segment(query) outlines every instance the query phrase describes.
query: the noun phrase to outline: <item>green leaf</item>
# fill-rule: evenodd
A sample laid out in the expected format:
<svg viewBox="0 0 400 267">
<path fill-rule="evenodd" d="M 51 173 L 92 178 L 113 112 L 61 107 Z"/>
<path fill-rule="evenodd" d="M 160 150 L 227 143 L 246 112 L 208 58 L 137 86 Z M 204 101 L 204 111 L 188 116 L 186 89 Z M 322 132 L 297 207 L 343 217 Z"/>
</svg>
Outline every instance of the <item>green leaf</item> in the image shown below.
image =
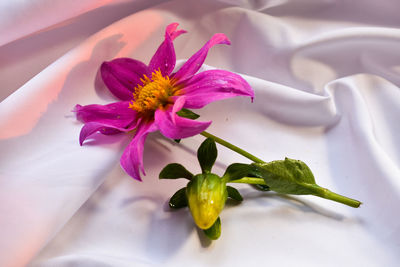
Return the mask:
<svg viewBox="0 0 400 267">
<path fill-rule="evenodd" d="M 214 164 L 216 160 L 217 156 L 217 150 L 216 145 L 214 140 L 210 138 L 207 138 L 200 146 L 197 152 L 197 156 L 203 173 L 207 173 L 211 172 L 212 167 Z"/>
<path fill-rule="evenodd" d="M 238 163 L 234 163 L 230 165 L 229 165 L 225 172 L 223 176 L 223 178 L 229 181 L 240 179 L 244 177 L 249 177 L 252 173 L 254 169 L 253 165 Z"/>
<path fill-rule="evenodd" d="M 176 163 L 173 163 L 169 164 L 165 167 L 163 169 L 160 173 L 159 176 L 160 179 L 171 179 L 186 178 L 190 180 L 193 176 L 194 175 L 185 168 L 185 167 L 180 164 Z"/>
<path fill-rule="evenodd" d="M 260 191 L 271 191 L 270 187 L 267 185 L 255 184 L 251 186 L 255 187 L 254 188 Z"/>
<path fill-rule="evenodd" d="M 221 222 L 220 217 L 218 217 L 214 224 L 209 228 L 205 230 L 203 230 L 206 236 L 212 240 L 216 240 L 220 237 L 221 233 Z"/>
<path fill-rule="evenodd" d="M 169 206 L 174 209 L 177 209 L 185 207 L 188 205 L 186 194 L 186 187 L 182 187 L 184 188 L 179 189 L 171 198 L 169 202 Z"/>
<path fill-rule="evenodd" d="M 285 160 L 280 160 L 274 161 L 267 163 L 254 163 L 252 164 L 262 177 L 271 190 L 279 193 L 300 195 L 307 194 L 314 194 L 315 181 L 314 177 L 311 171 L 305 163 L 301 161 L 285 158 Z"/>
<path fill-rule="evenodd" d="M 235 200 L 240 202 L 243 201 L 243 198 L 237 189 L 233 187 L 229 186 L 227 186 L 228 197 L 229 197 Z"/>
<path fill-rule="evenodd" d="M 361 205 L 360 201 L 337 194 L 325 188 L 318 186 L 311 171 L 305 163 L 301 161 L 285 158 L 285 160 L 275 161 L 268 163 L 253 163 L 254 168 L 259 172 L 267 185 L 275 192 L 286 194 L 303 195 L 309 194 L 341 203 L 352 207 L 357 208 Z"/>
<path fill-rule="evenodd" d="M 178 116 L 194 120 L 200 117 L 201 116 L 197 114 L 190 110 L 184 108 L 182 109 L 176 113 Z"/>
</svg>

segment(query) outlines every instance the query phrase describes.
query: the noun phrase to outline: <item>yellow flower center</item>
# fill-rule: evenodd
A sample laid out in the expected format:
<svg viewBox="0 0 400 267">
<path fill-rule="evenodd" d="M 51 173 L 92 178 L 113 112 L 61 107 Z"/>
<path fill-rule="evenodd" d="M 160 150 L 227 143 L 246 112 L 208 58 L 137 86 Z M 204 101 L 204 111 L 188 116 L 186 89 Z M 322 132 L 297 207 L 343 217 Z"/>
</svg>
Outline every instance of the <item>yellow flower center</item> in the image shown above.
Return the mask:
<svg viewBox="0 0 400 267">
<path fill-rule="evenodd" d="M 129 106 L 131 108 L 139 113 L 143 115 L 153 115 L 155 111 L 160 108 L 164 108 L 170 104 L 173 104 L 173 99 L 172 101 L 171 96 L 175 96 L 180 94 L 180 88 L 174 85 L 174 81 L 167 76 L 162 76 L 160 69 L 152 73 L 151 79 L 145 75 L 141 80 L 144 85 L 137 85 L 134 90 L 133 95 L 133 99 Z"/>
</svg>

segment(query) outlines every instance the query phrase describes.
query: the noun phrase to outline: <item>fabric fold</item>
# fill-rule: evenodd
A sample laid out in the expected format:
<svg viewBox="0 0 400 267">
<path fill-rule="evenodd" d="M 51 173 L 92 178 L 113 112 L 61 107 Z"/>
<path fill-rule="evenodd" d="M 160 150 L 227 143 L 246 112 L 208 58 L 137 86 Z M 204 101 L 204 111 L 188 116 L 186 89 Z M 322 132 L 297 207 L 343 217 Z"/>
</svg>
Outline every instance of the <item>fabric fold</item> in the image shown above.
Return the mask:
<svg viewBox="0 0 400 267">
<path fill-rule="evenodd" d="M 133 1 L 128 5 L 143 11 L 128 15 L 128 9 L 120 14 L 121 20 L 90 36 L 85 34 L 86 21 L 98 25 L 114 14 L 101 10 L 84 21 L 85 12 L 106 5 L 110 1 L 60 2 L 38 0 L 34 6 L 26 1 L 7 1 L 12 8 L 3 8 L 0 42 L 22 60 L 6 66 L 0 76 L 6 79 L 19 79 L 18 62 L 44 67 L 35 76 L 0 104 L 0 266 L 80 266 L 95 265 L 124 266 L 159 265 L 168 266 L 218 263 L 222 266 L 263 265 L 267 256 L 270 265 L 301 265 L 317 267 L 329 264 L 336 266 L 398 266 L 399 221 L 393 205 L 399 198 L 399 128 L 397 123 L 399 110 L 398 55 L 399 36 L 397 11 L 400 5 L 395 1 L 339 2 L 332 8 L 331 2 L 295 1 L 270 1 L 247 3 L 235 0 L 198 2 L 193 0 L 173 1 L 145 10 L 144 1 Z M 179 145 L 158 134 L 150 134 L 156 125 L 163 135 L 178 138 L 201 132 L 212 120 L 213 124 L 207 130 L 249 151 L 267 161 L 289 157 L 301 159 L 309 165 L 320 184 L 363 201 L 362 208 L 355 210 L 309 196 L 286 199 L 235 184 L 246 202 L 224 213 L 223 238 L 204 249 L 190 219 L 183 210 L 171 213 L 163 207 L 170 197 L 183 186 L 182 181 L 159 181 L 158 174 L 165 165 L 174 162 L 181 163 L 193 173 L 199 171 L 194 151 L 205 138 L 198 136 L 182 141 Z M 104 66 L 128 66 L 132 72 L 106 72 L 105 80 L 114 84 L 113 95 L 121 100 L 121 107 L 129 105 L 135 84 L 141 84 L 140 76 L 159 68 L 164 74 L 176 72 L 173 78 L 185 85 L 187 94 L 174 97 L 175 104 L 156 112 L 155 119 L 135 133 L 121 133 L 134 129 L 134 110 L 122 112 L 117 123 L 111 112 L 110 97 L 96 91 L 96 74 L 102 61 L 109 61 Z M 254 102 L 250 103 L 247 84 L 235 76 L 218 71 L 209 80 L 196 65 L 204 62 L 215 67 L 241 74 L 255 91 Z M 241 157 L 218 145 L 217 172 L 234 162 L 248 162 Z M 227 99 L 235 95 L 247 96 L 209 105 L 199 112 L 200 121 L 181 118 L 176 113 L 182 108 L 202 108 L 213 101 Z M 69 41 L 62 44 L 53 41 L 69 30 L 87 39 L 62 56 Z M 181 71 L 172 67 L 172 57 L 162 62 L 158 56 L 170 50 L 173 41 L 178 59 L 189 58 Z M 88 125 L 84 132 L 85 146 L 79 146 L 78 137 L 82 126 L 70 110 L 78 103 L 75 114 Z M 132 175 L 148 174 L 143 184 L 134 180 L 120 168 L 120 163 Z M 122 57 L 139 58 L 150 65 L 128 60 L 117 62 L 111 58 Z M 175 23 L 165 29 L 173 20 L 192 33 L 183 35 Z M 232 41 L 231 47 L 208 49 L 217 44 L 227 44 Z M 206 41 L 214 32 L 224 32 L 226 36 L 216 35 L 211 42 Z M 30 36 L 17 44 L 11 41 L 25 36 Z M 123 149 L 125 145 L 135 146 L 129 152 Z M 228 83 L 220 83 L 220 77 L 228 78 Z M 48 65 L 50 56 L 58 59 Z M 198 53 L 189 56 L 205 43 Z M 50 34 L 61 26 L 64 30 Z M 153 54 L 161 41 L 157 56 Z M 77 18 L 72 25 L 68 18 Z M 26 53 L 37 49 L 38 54 Z"/>
</svg>

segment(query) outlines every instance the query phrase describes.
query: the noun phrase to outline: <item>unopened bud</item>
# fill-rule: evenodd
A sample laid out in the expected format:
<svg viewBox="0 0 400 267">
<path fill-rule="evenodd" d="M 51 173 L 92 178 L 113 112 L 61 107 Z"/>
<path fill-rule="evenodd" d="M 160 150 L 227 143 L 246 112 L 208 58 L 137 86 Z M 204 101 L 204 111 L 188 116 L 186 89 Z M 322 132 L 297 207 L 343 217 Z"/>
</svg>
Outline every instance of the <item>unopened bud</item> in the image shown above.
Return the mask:
<svg viewBox="0 0 400 267">
<path fill-rule="evenodd" d="M 202 229 L 207 229 L 211 227 L 217 219 L 225 204 L 227 197 L 227 191 L 225 182 L 218 176 L 214 174 L 208 173 L 206 174 L 201 174 L 194 176 L 187 186 L 186 191 L 188 201 L 188 205 L 194 220 L 197 226 Z"/>
</svg>

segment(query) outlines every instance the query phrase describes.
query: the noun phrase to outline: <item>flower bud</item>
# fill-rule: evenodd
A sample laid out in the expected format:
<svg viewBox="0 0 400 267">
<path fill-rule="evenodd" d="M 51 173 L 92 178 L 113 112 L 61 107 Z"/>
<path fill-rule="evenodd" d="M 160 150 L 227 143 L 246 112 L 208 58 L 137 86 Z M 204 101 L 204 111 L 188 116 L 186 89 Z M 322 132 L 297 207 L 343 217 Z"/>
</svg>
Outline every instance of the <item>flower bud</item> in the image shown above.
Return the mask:
<svg viewBox="0 0 400 267">
<path fill-rule="evenodd" d="M 200 174 L 193 177 L 193 178 L 188 184 L 186 190 L 188 205 L 194 220 L 197 226 L 202 229 L 207 229 L 211 227 L 217 219 L 225 204 L 227 197 L 227 191 L 225 182 L 218 176 L 210 173 Z"/>
</svg>

